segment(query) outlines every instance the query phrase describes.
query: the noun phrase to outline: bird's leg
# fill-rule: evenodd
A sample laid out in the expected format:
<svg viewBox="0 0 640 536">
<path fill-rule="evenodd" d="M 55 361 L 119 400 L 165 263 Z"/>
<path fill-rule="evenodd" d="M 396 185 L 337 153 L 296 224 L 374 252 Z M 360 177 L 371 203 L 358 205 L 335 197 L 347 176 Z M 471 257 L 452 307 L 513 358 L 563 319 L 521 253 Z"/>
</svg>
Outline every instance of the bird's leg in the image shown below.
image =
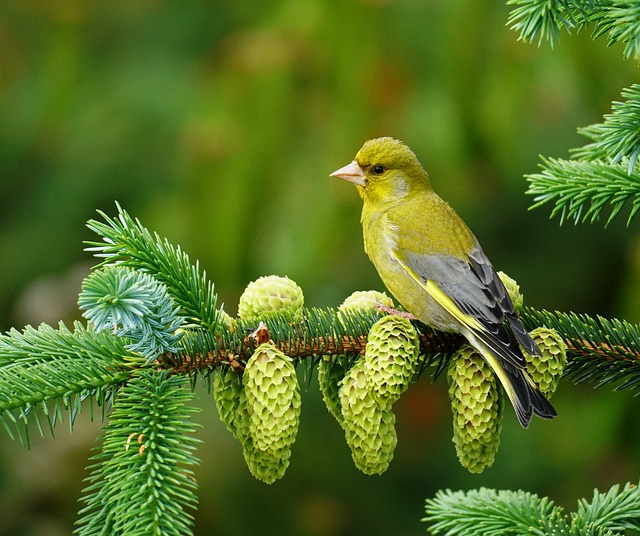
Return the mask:
<svg viewBox="0 0 640 536">
<path fill-rule="evenodd" d="M 398 316 L 402 318 L 405 318 L 409 320 L 416 320 L 417 318 L 409 312 L 404 311 L 400 311 L 396 309 L 386 306 L 379 302 L 375 303 L 375 308 L 388 314 Z"/>
</svg>

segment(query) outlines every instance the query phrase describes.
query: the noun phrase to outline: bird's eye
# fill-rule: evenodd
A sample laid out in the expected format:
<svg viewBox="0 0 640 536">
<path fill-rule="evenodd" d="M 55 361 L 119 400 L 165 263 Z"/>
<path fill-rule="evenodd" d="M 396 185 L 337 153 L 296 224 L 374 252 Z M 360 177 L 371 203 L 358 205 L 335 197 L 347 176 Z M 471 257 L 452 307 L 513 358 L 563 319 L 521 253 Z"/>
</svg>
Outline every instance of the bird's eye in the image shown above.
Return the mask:
<svg viewBox="0 0 640 536">
<path fill-rule="evenodd" d="M 381 165 L 375 165 L 371 167 L 371 170 L 374 175 L 380 175 L 384 173 L 385 172 L 385 168 Z"/>
</svg>

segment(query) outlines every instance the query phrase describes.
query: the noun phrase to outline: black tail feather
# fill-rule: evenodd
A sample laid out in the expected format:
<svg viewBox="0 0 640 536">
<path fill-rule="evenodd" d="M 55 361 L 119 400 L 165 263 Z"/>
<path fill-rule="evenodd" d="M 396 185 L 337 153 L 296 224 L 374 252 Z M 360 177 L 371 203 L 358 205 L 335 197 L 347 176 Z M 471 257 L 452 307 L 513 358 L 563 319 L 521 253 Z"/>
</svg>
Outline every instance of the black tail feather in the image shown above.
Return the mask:
<svg viewBox="0 0 640 536">
<path fill-rule="evenodd" d="M 553 419 L 557 414 L 556 410 L 541 392 L 534 385 L 524 370 L 508 365 L 504 367 L 511 381 L 515 394 L 515 400 L 513 404 L 518 419 L 523 428 L 528 428 L 533 414 L 545 419 Z"/>
</svg>

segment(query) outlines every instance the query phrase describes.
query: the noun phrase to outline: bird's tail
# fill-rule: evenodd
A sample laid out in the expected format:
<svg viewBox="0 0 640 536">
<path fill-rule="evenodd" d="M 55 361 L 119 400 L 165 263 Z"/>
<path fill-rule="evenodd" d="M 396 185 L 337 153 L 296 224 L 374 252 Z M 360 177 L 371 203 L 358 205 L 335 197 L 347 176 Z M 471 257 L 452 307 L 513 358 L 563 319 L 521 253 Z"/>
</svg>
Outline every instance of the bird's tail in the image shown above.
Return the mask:
<svg viewBox="0 0 640 536">
<path fill-rule="evenodd" d="M 490 348 L 485 341 L 480 340 L 476 337 L 467 337 L 482 354 L 496 374 L 513 406 L 520 423 L 524 428 L 528 427 L 534 413 L 543 419 L 553 419 L 557 414 L 556 410 L 535 385 L 524 369 L 516 366 L 500 354 L 504 352 L 513 352 L 513 348 L 501 347 L 492 344 Z"/>
<path fill-rule="evenodd" d="M 503 367 L 511 385 L 509 387 L 503 383 L 508 396 L 516 412 L 518 419 L 523 427 L 527 428 L 531 420 L 533 413 L 544 419 L 553 419 L 557 414 L 556 410 L 534 384 L 532 380 L 524 370 L 506 363 Z"/>
</svg>

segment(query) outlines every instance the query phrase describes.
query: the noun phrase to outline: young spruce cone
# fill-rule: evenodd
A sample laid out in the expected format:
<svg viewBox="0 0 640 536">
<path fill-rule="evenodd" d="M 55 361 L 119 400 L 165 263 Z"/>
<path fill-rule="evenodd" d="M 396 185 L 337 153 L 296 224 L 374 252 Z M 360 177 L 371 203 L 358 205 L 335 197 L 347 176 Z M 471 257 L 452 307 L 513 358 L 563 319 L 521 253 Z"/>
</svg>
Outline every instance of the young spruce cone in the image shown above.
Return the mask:
<svg viewBox="0 0 640 536">
<path fill-rule="evenodd" d="M 235 371 L 230 368 L 216 371 L 213 375 L 212 391 L 221 421 L 225 424 L 228 429 L 238 441 L 243 442 L 249 433 L 248 423 L 246 411 L 246 400 L 243 400 L 244 396 L 244 391 L 240 377 Z"/>
<path fill-rule="evenodd" d="M 453 357 L 448 370 L 448 376 L 450 384 L 449 393 L 451 399 L 453 416 L 453 440 L 460 463 L 472 473 L 480 473 L 486 468 L 492 465 L 499 446 L 504 406 L 502 395 L 498 388 L 494 374 L 487 363 L 473 347 L 465 345 Z"/>
<path fill-rule="evenodd" d="M 243 321 L 256 322 L 272 316 L 282 315 L 292 322 L 300 322 L 303 317 L 304 296 L 300 287 L 289 278 L 272 275 L 260 277 L 248 285 L 240 298 L 238 308 L 238 315 Z"/>
<path fill-rule="evenodd" d="M 342 426 L 343 420 L 339 395 L 339 384 L 343 379 L 348 369 L 348 361 L 346 356 L 332 356 L 328 355 L 322 357 L 318 364 L 317 372 L 319 385 L 323 400 L 328 410 Z"/>
<path fill-rule="evenodd" d="M 539 327 L 529 333 L 542 352 L 542 356 L 530 356 L 524 353 L 527 363 L 527 372 L 543 394 L 549 398 L 555 391 L 564 369 L 566 365 L 566 356 L 567 346 L 563 339 L 555 330 L 544 327 Z"/>
<path fill-rule="evenodd" d="M 388 467 L 392 459 L 397 441 L 395 429 L 395 416 L 391 410 L 391 403 L 380 403 L 374 396 L 369 387 L 363 361 L 359 361 L 348 372 L 341 384 L 339 392 L 343 418 L 342 422 L 347 443 L 351 450 L 353 460 L 357 468 L 366 474 L 382 474 Z"/>
<path fill-rule="evenodd" d="M 299 423 L 301 401 L 295 369 L 291 360 L 271 343 L 264 343 L 259 346 L 247 362 L 243 377 L 243 382 L 247 398 L 250 432 L 255 447 L 259 450 L 275 454 L 292 446 L 295 440 Z"/>
<path fill-rule="evenodd" d="M 392 403 L 399 399 L 400 395 L 405 392 L 416 373 L 418 365 L 419 340 L 417 332 L 408 319 L 393 315 L 383 317 L 374 324 L 370 330 L 364 358 L 364 367 L 369 388 L 378 399 Z"/>
<path fill-rule="evenodd" d="M 371 290 L 372 291 L 356 291 L 347 297 L 339 307 L 339 311 L 348 311 L 365 309 L 368 310 L 374 310 L 378 303 L 387 307 L 393 307 L 394 305 L 392 300 L 385 293 Z"/>
</svg>

